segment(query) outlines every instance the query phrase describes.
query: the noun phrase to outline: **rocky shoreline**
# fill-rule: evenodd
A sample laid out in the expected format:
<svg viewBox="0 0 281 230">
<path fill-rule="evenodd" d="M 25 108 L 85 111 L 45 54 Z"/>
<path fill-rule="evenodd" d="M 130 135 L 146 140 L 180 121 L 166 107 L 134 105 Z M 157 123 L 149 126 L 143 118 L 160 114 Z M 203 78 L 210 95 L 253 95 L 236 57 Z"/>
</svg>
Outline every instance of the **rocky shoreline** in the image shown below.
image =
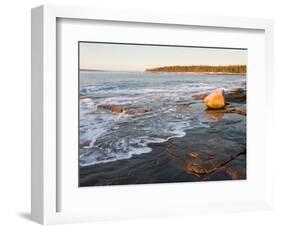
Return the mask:
<svg viewBox="0 0 281 230">
<path fill-rule="evenodd" d="M 188 109 L 192 112 L 196 113 L 207 118 L 205 122 L 206 127 L 201 127 L 185 130 L 186 136 L 179 138 L 172 138 L 164 143 L 153 143 L 148 146 L 153 149 L 150 153 L 135 155 L 130 158 L 106 163 L 102 163 L 90 166 L 80 167 L 80 186 L 122 185 L 129 184 L 163 183 L 174 182 L 208 181 L 219 180 L 237 180 L 246 179 L 246 91 L 243 89 L 238 89 L 224 93 L 224 107 L 217 109 L 206 108 L 203 100 L 209 94 L 193 95 L 193 102 L 183 103 L 179 104 L 177 109 Z M 99 109 L 108 109 L 117 114 L 127 112 L 124 108 L 112 107 Z M 150 112 L 149 108 L 137 108 L 130 113 L 141 113 Z"/>
</svg>

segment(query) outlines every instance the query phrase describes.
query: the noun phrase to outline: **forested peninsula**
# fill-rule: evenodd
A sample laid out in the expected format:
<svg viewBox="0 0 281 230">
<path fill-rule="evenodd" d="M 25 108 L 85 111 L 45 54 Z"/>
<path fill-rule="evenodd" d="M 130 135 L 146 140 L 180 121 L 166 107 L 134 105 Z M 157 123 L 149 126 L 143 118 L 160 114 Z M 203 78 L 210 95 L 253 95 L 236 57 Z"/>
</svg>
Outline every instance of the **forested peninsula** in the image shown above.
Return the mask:
<svg viewBox="0 0 281 230">
<path fill-rule="evenodd" d="M 201 73 L 220 74 L 241 74 L 245 75 L 247 71 L 247 66 L 245 65 L 234 65 L 220 66 L 200 65 L 192 65 L 190 66 L 165 66 L 161 67 L 151 68 L 144 70 L 147 72 L 190 72 Z"/>
</svg>

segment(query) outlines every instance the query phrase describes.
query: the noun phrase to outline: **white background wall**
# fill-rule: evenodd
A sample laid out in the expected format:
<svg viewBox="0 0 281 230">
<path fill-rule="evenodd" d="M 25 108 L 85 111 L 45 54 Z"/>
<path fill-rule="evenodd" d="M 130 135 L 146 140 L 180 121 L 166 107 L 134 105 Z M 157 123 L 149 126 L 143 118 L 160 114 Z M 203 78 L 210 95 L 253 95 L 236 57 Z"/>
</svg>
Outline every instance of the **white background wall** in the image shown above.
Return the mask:
<svg viewBox="0 0 281 230">
<path fill-rule="evenodd" d="M 98 7 L 105 8 L 125 9 L 179 13 L 196 14 L 270 18 L 275 19 L 275 75 L 280 76 L 274 84 L 280 88 L 281 80 L 281 74 L 279 66 L 281 55 L 280 49 L 281 33 L 281 18 L 279 1 L 263 0 L 258 1 L 236 0 L 229 1 L 223 0 L 197 0 L 193 1 L 183 0 L 158 0 L 104 0 L 100 1 L 92 0 L 51 0 L 47 1 L 25 0 L 10 0 L 1 2 L 0 15 L 1 19 L 0 50 L 1 59 L 0 84 L 0 98 L 1 102 L 0 121 L 0 181 L 1 185 L 0 192 L 0 229 L 37 229 L 41 226 L 29 221 L 30 201 L 30 8 L 43 4 L 62 4 Z M 272 212 L 262 212 L 213 215 L 191 216 L 183 218 L 175 218 L 105 222 L 86 224 L 51 226 L 46 228 L 59 229 L 75 229 L 79 228 L 92 229 L 174 229 L 178 228 L 189 229 L 267 229 L 280 229 L 281 225 L 281 185 L 279 165 L 281 152 L 276 144 L 275 162 L 276 178 L 275 195 L 276 209 Z M 272 134 L 272 138 L 280 137 L 280 121 L 276 126 L 276 133 Z M 280 107 L 275 110 L 277 118 L 281 116 Z M 277 92 L 275 96 L 280 98 L 281 93 Z M 234 197 L 235 194 L 228 194 Z"/>
</svg>

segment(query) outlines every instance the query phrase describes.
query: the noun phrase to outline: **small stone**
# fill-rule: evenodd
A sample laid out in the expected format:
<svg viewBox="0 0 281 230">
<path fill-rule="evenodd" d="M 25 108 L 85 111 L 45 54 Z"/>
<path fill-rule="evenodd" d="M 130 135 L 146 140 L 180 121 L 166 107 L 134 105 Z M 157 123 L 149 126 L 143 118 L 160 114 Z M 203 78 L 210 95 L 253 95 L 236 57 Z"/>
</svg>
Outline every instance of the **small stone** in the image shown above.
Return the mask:
<svg viewBox="0 0 281 230">
<path fill-rule="evenodd" d="M 124 109 L 123 114 L 130 115 L 140 114 L 150 112 L 153 110 L 149 108 L 139 108 L 137 109 L 133 109 L 125 110 Z"/>
<path fill-rule="evenodd" d="M 198 156 L 201 155 L 197 152 L 191 152 L 189 155 L 194 158 L 200 157 Z"/>
<path fill-rule="evenodd" d="M 192 174 L 203 175 L 208 173 L 207 169 L 204 168 L 198 165 L 190 165 L 192 166 L 188 166 L 186 169 L 186 170 L 188 174 Z"/>
</svg>

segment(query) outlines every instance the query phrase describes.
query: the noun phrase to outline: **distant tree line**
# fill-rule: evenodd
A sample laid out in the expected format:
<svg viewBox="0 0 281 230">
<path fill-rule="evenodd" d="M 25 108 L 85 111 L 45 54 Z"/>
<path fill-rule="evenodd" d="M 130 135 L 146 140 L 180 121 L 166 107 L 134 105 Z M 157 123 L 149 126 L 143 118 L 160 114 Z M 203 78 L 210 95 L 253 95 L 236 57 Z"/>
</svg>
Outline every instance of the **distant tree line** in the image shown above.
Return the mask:
<svg viewBox="0 0 281 230">
<path fill-rule="evenodd" d="M 146 69 L 147 72 L 214 72 L 233 73 L 238 73 L 245 74 L 247 71 L 247 66 L 245 65 L 235 65 L 219 66 L 199 65 L 193 65 L 189 66 L 168 66 L 158 67 L 154 68 Z"/>
</svg>

